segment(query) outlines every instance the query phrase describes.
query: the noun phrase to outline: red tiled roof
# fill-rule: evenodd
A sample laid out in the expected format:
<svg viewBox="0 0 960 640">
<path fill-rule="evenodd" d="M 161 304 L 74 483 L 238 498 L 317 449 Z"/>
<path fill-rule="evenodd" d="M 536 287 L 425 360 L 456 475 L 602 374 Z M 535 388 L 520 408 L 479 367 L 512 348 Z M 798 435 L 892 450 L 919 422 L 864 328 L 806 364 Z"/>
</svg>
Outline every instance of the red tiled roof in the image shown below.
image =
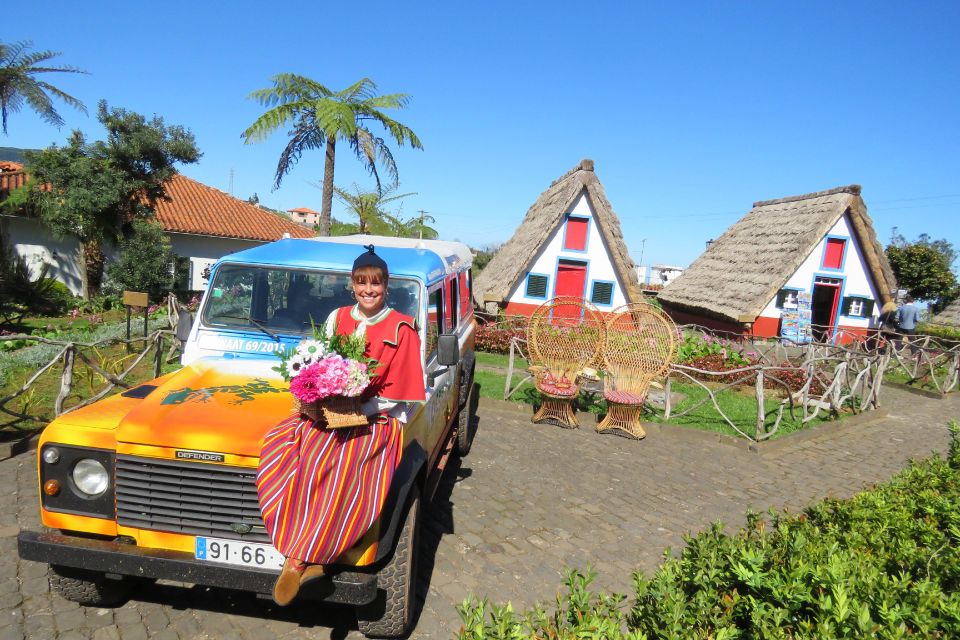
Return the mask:
<svg viewBox="0 0 960 640">
<path fill-rule="evenodd" d="M 305 207 L 301 207 L 297 208 L 288 210 L 288 212 L 293 213 L 314 214 L 319 215 L 319 212 L 313 210 Z"/>
<path fill-rule="evenodd" d="M 286 233 L 295 238 L 309 238 L 315 235 L 314 231 L 290 220 L 233 197 L 219 190 L 202 184 L 177 173 L 163 188 L 172 201 L 159 201 L 155 206 L 156 218 L 166 231 L 171 232 L 266 241 L 278 240 Z"/>
<path fill-rule="evenodd" d="M 24 165 L 20 163 L 12 161 L 0 161 L 0 172 L 18 171 L 22 171 Z"/>
</svg>

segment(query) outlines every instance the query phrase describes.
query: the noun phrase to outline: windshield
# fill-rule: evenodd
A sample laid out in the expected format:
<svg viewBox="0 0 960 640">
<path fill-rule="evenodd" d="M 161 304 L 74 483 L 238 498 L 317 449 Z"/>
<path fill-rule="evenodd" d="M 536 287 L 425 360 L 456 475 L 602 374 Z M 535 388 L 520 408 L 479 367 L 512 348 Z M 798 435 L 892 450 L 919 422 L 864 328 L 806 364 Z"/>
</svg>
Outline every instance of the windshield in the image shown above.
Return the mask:
<svg viewBox="0 0 960 640">
<path fill-rule="evenodd" d="M 300 334 L 311 331 L 311 322 L 320 325 L 335 308 L 355 304 L 350 288 L 350 274 L 247 265 L 223 264 L 216 272 L 202 317 L 205 324 L 237 330 L 289 334 Z M 387 306 L 419 320 L 419 282 L 407 279 L 389 278 Z"/>
</svg>

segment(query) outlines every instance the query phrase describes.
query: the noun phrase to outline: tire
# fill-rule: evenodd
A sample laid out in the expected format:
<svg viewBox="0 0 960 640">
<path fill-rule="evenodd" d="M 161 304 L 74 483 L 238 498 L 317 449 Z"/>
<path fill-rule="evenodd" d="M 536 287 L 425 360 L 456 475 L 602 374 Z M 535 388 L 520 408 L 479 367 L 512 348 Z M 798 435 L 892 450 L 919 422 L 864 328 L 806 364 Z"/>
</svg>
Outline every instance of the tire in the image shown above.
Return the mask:
<svg viewBox="0 0 960 640">
<path fill-rule="evenodd" d="M 471 376 L 467 387 L 468 391 L 466 401 L 458 413 L 458 419 L 456 443 L 456 452 L 459 457 L 466 457 L 470 452 L 475 431 L 473 426 L 476 409 L 476 402 L 474 385 L 472 375 Z"/>
<path fill-rule="evenodd" d="M 51 591 L 65 599 L 87 606 L 107 606 L 117 604 L 125 600 L 131 588 L 129 581 L 124 579 L 120 580 L 107 579 L 103 573 L 76 568 L 56 565 L 50 565 L 48 569 L 48 579 Z"/>
<path fill-rule="evenodd" d="M 378 573 L 378 595 L 372 603 L 357 607 L 358 628 L 367 638 L 394 638 L 406 636 L 412 624 L 416 605 L 417 567 L 420 515 L 420 489 L 413 486 L 404 521 L 391 557 Z"/>
</svg>

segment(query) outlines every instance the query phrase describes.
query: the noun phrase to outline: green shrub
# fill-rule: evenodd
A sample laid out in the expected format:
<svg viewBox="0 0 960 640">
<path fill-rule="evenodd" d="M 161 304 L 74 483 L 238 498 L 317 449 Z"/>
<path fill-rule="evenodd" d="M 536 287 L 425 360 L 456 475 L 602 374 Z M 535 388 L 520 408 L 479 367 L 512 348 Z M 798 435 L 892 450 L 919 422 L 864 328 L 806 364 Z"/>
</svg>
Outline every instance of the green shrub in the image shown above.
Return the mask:
<svg viewBox="0 0 960 640">
<path fill-rule="evenodd" d="M 43 278 L 37 282 L 35 297 L 29 304 L 30 310 L 39 314 L 49 316 L 57 316 L 62 315 L 79 303 L 79 299 L 74 296 L 67 285 L 53 278 Z"/>
<path fill-rule="evenodd" d="M 916 333 L 919 335 L 928 335 L 949 340 L 960 341 L 960 328 L 938 324 L 926 323 L 920 323 L 917 327 Z"/>
<path fill-rule="evenodd" d="M 107 270 L 108 280 L 105 288 L 107 293 L 115 294 L 125 290 L 149 292 L 151 300 L 159 300 L 165 291 L 170 289 L 173 283 L 173 276 L 170 270 L 175 258 L 171 249 L 170 240 L 159 224 L 145 220 L 136 220 L 133 224 L 133 233 L 119 243 L 119 254 L 117 260 L 109 265 Z"/>
<path fill-rule="evenodd" d="M 522 614 L 471 599 L 458 607 L 465 624 L 459 637 L 472 640 L 491 638 L 806 638 L 960 638 L 960 430 L 953 421 L 949 456 L 936 456 L 911 465 L 892 480 L 847 500 L 827 499 L 797 514 L 748 515 L 748 526 L 729 536 L 719 523 L 686 540 L 687 544 L 678 558 L 666 551 L 662 565 L 651 577 L 635 573 L 633 598 L 627 615 L 622 614 L 623 597 L 587 592 L 592 574 L 570 573 L 567 580 L 567 594 L 558 598 L 556 609 L 551 615 L 538 608 Z"/>
</svg>

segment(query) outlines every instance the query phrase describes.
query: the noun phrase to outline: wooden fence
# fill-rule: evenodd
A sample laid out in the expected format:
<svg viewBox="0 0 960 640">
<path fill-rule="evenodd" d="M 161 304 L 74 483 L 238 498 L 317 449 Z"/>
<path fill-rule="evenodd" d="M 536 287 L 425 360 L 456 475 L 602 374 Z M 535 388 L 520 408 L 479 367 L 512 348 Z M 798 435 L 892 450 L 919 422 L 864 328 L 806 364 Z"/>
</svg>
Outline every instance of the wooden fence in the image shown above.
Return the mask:
<svg viewBox="0 0 960 640">
<path fill-rule="evenodd" d="M 750 364 L 739 368 L 714 371 L 678 363 L 672 364 L 663 384 L 663 420 L 677 419 L 694 413 L 706 405 L 712 409 L 716 418 L 742 437 L 755 441 L 767 440 L 779 431 L 786 415 L 794 422 L 807 423 L 819 418 L 834 417 L 842 413 L 858 414 L 879 407 L 884 374 L 893 361 L 898 367 L 912 364 L 914 373 L 920 368 L 940 375 L 938 390 L 946 391 L 957 386 L 958 351 L 937 352 L 918 340 L 909 345 L 879 345 L 860 340 L 845 346 L 827 343 L 794 344 L 777 341 L 743 343 L 726 339 L 703 327 L 688 325 L 678 329 L 681 335 L 697 334 L 706 341 L 722 341 L 725 347 L 749 355 Z M 721 393 L 736 391 L 742 394 L 744 386 L 753 386 L 756 405 L 756 419 L 752 429 L 739 425 L 724 411 L 718 398 Z M 530 372 L 517 366 L 517 357 L 527 360 L 525 339 L 515 336 L 510 343 L 508 366 L 503 399 L 510 399 L 525 383 L 533 381 Z M 704 390 L 704 398 L 678 411 L 674 404 L 673 386 L 677 381 Z M 911 348 L 919 354 L 914 360 L 904 359 Z M 945 368 L 941 362 L 953 363 Z"/>
<path fill-rule="evenodd" d="M 29 393 L 42 375 L 61 364 L 59 389 L 53 405 L 54 416 L 59 416 L 102 399 L 119 387 L 126 389 L 136 385 L 129 381 L 132 372 L 145 361 L 152 363 L 153 377 L 159 377 L 165 364 L 173 362 L 179 355 L 181 343 L 176 336 L 176 329 L 182 307 L 172 294 L 167 301 L 168 314 L 165 328 L 155 330 L 147 336 L 129 339 L 113 338 L 90 342 L 65 341 L 22 334 L 0 336 L 0 341 L 28 340 L 33 344 L 45 344 L 58 346 L 58 354 L 34 372 L 18 389 L 0 399 L 0 412 L 19 420 L 33 420 L 38 417 L 15 409 L 7 405 Z M 68 407 L 66 403 L 74 390 L 76 369 L 86 367 L 90 379 L 99 378 L 103 386 L 95 391 L 88 397 Z M 102 349 L 124 344 L 131 353 L 117 362 L 123 362 L 123 367 L 115 372 L 106 363 L 95 361 Z"/>
</svg>

